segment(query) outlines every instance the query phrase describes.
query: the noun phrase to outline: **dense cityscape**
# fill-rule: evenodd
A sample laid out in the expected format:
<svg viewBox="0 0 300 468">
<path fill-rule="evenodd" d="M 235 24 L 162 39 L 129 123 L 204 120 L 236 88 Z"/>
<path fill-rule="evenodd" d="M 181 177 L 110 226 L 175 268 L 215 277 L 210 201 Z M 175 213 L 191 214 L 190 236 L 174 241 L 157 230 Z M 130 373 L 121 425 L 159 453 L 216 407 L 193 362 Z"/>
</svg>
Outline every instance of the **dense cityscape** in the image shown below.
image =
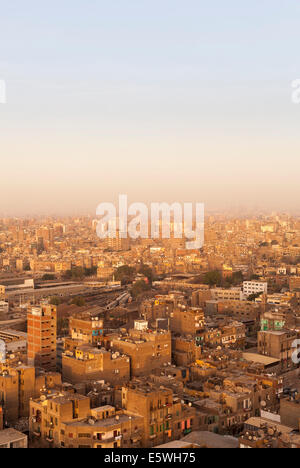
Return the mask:
<svg viewBox="0 0 300 468">
<path fill-rule="evenodd" d="M 14 457 L 25 455 L 17 466 L 36 461 L 30 450 L 49 449 L 49 464 L 58 464 L 53 449 L 65 450 L 68 465 L 74 464 L 71 449 L 101 449 L 82 462 L 87 465 L 122 464 L 122 468 L 161 464 L 203 465 L 203 449 L 237 449 L 236 457 L 247 462 L 240 449 L 300 449 L 300 140 L 300 71 L 299 67 L 300 1 L 178 0 L 53 0 L 0 2 L 0 154 L 1 160 L 0 209 L 0 449 L 25 449 L 8 452 Z"/>
<path fill-rule="evenodd" d="M 300 384 L 297 340 L 300 336 L 300 219 L 288 214 L 274 214 L 255 217 L 230 217 L 220 214 L 205 217 L 205 242 L 202 250 L 186 250 L 184 239 L 121 239 L 98 239 L 96 232 L 97 221 L 91 217 L 43 218 L 36 219 L 4 218 L 0 223 L 0 447 L 63 448 L 283 448 L 300 447 Z"/>
</svg>

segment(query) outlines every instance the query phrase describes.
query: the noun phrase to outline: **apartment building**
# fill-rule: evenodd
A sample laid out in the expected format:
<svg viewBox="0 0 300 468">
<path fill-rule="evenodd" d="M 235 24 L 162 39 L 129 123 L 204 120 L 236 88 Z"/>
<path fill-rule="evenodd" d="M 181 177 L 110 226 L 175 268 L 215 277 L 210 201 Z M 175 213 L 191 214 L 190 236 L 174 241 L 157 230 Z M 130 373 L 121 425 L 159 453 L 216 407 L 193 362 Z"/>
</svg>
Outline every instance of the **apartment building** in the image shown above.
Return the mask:
<svg viewBox="0 0 300 468">
<path fill-rule="evenodd" d="M 112 384 L 124 383 L 130 380 L 130 358 L 125 355 L 120 355 L 118 351 L 113 352 L 109 350 L 101 349 L 85 344 L 77 346 L 73 351 L 68 350 L 63 353 L 62 358 L 62 371 L 63 379 L 73 384 L 79 383 L 83 381 L 104 380 Z"/>
<path fill-rule="evenodd" d="M 219 314 L 230 315 L 235 317 L 240 320 L 258 320 L 261 312 L 261 306 L 255 302 L 235 300 L 220 300 L 217 304 Z"/>
<path fill-rule="evenodd" d="M 99 319 L 96 317 L 91 317 L 89 313 L 84 313 L 80 315 L 76 315 L 76 317 L 70 317 L 69 322 L 69 334 L 72 339 L 87 343 L 95 345 L 98 343 L 103 335 L 103 320 Z"/>
<path fill-rule="evenodd" d="M 97 449 L 140 448 L 143 431 L 143 418 L 135 415 L 129 415 L 122 411 L 118 411 L 112 406 L 104 406 L 91 410 L 89 417 L 79 422 L 67 422 L 61 424 L 61 446 L 68 448 L 99 448 Z"/>
<path fill-rule="evenodd" d="M 122 388 L 122 407 L 129 412 L 143 417 L 143 424 L 144 422 L 142 441 L 142 447 L 152 447 L 172 441 L 181 438 L 197 428 L 198 422 L 195 409 L 181 403 L 181 399 L 174 394 L 172 390 L 145 379 L 141 380 L 134 380 L 126 386 Z"/>
<path fill-rule="evenodd" d="M 173 360 L 177 366 L 187 366 L 195 362 L 201 355 L 201 348 L 197 347 L 194 338 L 190 338 L 182 336 L 172 336 L 172 356 Z"/>
<path fill-rule="evenodd" d="M 204 335 L 204 339 L 205 343 L 214 346 L 219 346 L 226 347 L 235 346 L 243 349 L 245 343 L 246 331 L 245 325 L 243 323 L 235 321 L 229 322 L 224 324 L 220 324 L 217 328 L 210 328 L 206 329 Z"/>
<path fill-rule="evenodd" d="M 258 352 L 263 355 L 275 358 L 281 361 L 285 361 L 287 366 L 292 366 L 292 355 L 295 350 L 293 346 L 294 341 L 296 340 L 298 336 L 297 333 L 285 330 L 279 331 L 258 331 Z"/>
<path fill-rule="evenodd" d="M 293 329 L 297 328 L 297 317 L 294 311 L 290 308 L 285 306 L 286 307 L 279 307 L 273 308 L 269 311 L 264 312 L 261 316 L 260 322 L 262 331 L 280 331 L 283 329 Z"/>
<path fill-rule="evenodd" d="M 169 331 L 161 330 L 153 330 L 149 328 L 147 322 L 145 322 L 145 328 L 139 331 L 139 321 L 136 321 L 134 329 L 129 330 L 129 333 L 112 339 L 111 348 L 115 351 L 117 351 L 130 357 L 131 377 L 150 375 L 153 370 L 171 362 L 171 334 Z"/>
<path fill-rule="evenodd" d="M 46 371 L 56 371 L 56 360 L 57 356 L 56 351 L 57 328 L 56 317 L 56 307 L 51 305 L 42 305 L 38 306 L 30 307 L 28 311 L 27 318 L 28 348 L 28 364 L 33 366 L 42 368 Z"/>
<path fill-rule="evenodd" d="M 130 239 L 129 237 L 125 238 L 122 238 L 119 230 L 116 230 L 116 234 L 114 238 L 107 237 L 105 240 L 105 248 L 111 251 L 117 252 L 124 251 L 128 251 L 130 248 Z"/>
<path fill-rule="evenodd" d="M 244 281 L 243 284 L 243 293 L 246 298 L 250 296 L 250 295 L 264 293 L 262 294 L 267 294 L 268 290 L 268 284 L 267 282 L 255 281 Z"/>
<path fill-rule="evenodd" d="M 0 430 L 0 449 L 24 449 L 28 447 L 28 436 L 12 428 L 8 428 L 10 429 Z"/>
<path fill-rule="evenodd" d="M 30 437 L 35 440 L 41 442 L 47 443 L 54 446 L 61 446 L 61 438 L 64 434 L 62 432 L 61 423 L 67 423 L 76 422 L 88 417 L 90 413 L 90 398 L 79 394 L 73 394 L 65 392 L 55 392 L 51 393 L 45 392 L 39 398 L 30 400 L 30 406 L 29 427 Z M 68 438 L 72 439 L 72 435 Z"/>
<path fill-rule="evenodd" d="M 90 399 L 81 395 L 73 395 L 65 393 L 45 395 L 38 399 L 30 401 L 30 437 L 34 440 L 41 446 L 46 446 L 68 448 L 104 448 L 108 449 L 127 448 L 139 448 L 141 444 L 143 429 L 143 418 L 137 415 L 127 413 L 126 411 L 116 411 L 115 407 L 108 405 L 92 409 L 90 409 Z"/>
<path fill-rule="evenodd" d="M 215 300 L 234 300 L 239 301 L 244 299 L 244 296 L 242 291 L 241 288 L 233 288 L 229 289 L 217 288 L 212 288 L 211 291 L 212 299 Z"/>
<path fill-rule="evenodd" d="M 141 317 L 145 320 L 151 321 L 155 320 L 159 318 L 164 318 L 169 317 L 175 306 L 177 300 L 178 300 L 176 296 L 172 295 L 168 295 L 166 296 L 157 296 L 153 299 L 149 299 L 142 302 L 139 307 L 139 312 Z"/>
<path fill-rule="evenodd" d="M 203 331 L 205 325 L 205 321 L 204 314 L 203 310 L 199 308 L 190 308 L 183 305 L 179 305 L 170 315 L 170 328 L 172 332 L 182 335 L 191 335 L 195 336 Z"/>
<path fill-rule="evenodd" d="M 28 417 L 29 413 L 29 399 L 38 396 L 41 388 L 48 388 L 48 389 L 61 386 L 61 375 L 57 373 L 38 373 L 35 368 L 22 365 L 5 364 L 0 364 L 0 400 L 2 403 L 3 408 L 2 409 L 5 422 L 13 424 L 19 419 L 23 417 Z"/>
</svg>

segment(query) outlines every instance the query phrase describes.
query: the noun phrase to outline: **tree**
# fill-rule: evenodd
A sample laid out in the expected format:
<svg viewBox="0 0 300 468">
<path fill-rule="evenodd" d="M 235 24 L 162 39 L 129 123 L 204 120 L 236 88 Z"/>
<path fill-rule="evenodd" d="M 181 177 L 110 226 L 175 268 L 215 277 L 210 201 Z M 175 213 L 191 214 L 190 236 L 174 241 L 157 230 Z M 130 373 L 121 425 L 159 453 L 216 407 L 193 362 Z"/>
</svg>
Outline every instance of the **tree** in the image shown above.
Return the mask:
<svg viewBox="0 0 300 468">
<path fill-rule="evenodd" d="M 252 294 L 249 296 L 248 296 L 247 300 L 253 302 L 255 302 L 255 299 L 259 297 L 263 294 L 261 291 L 260 293 Z"/>
<path fill-rule="evenodd" d="M 216 285 L 217 286 L 221 286 L 222 282 L 222 276 L 220 272 L 216 270 L 216 271 L 207 272 L 204 276 L 203 283 L 212 286 Z"/>
<path fill-rule="evenodd" d="M 139 273 L 144 275 L 148 280 L 150 285 L 152 285 L 153 279 L 153 274 L 152 269 L 148 266 L 143 264 L 140 268 L 139 271 Z"/>
<path fill-rule="evenodd" d="M 144 292 L 149 291 L 151 288 L 152 287 L 143 280 L 138 280 L 140 281 L 135 282 L 132 288 L 131 292 L 132 296 L 136 299 L 138 296 Z"/>
<path fill-rule="evenodd" d="M 244 279 L 242 271 L 238 271 L 234 272 L 232 277 L 233 279 L 233 284 L 240 284 Z"/>
<path fill-rule="evenodd" d="M 123 266 L 117 268 L 116 272 L 115 273 L 115 277 L 116 281 L 120 281 L 123 283 L 121 284 L 126 284 L 131 283 L 133 279 L 136 272 L 134 268 L 127 265 L 123 265 Z"/>
<path fill-rule="evenodd" d="M 77 267 L 79 266 L 72 268 L 71 270 L 67 270 L 63 275 L 64 279 L 81 280 L 86 276 L 91 276 L 95 274 L 97 269 L 96 267 L 89 268 Z"/>
</svg>

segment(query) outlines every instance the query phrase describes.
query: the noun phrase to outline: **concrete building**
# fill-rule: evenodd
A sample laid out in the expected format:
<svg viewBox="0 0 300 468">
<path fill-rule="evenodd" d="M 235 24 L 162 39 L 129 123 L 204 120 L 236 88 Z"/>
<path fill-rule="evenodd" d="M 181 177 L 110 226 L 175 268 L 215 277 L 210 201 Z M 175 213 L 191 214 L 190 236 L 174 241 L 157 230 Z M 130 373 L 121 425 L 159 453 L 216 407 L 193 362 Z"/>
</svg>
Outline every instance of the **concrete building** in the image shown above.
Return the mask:
<svg viewBox="0 0 300 468">
<path fill-rule="evenodd" d="M 46 445 L 54 447 L 73 448 L 102 448 L 106 449 L 131 448 L 139 448 L 141 443 L 143 428 L 143 419 L 139 416 L 116 410 L 113 406 L 108 405 L 93 409 L 89 408 L 89 399 L 84 397 L 75 399 L 66 394 L 61 394 L 51 396 L 41 400 L 36 400 L 31 402 L 30 436 L 41 446 Z"/>
<path fill-rule="evenodd" d="M 61 387 L 61 376 L 57 373 L 38 373 L 35 368 L 22 365 L 14 365 L 10 363 L 6 364 L 5 363 L 0 365 L 0 400 L 2 403 L 3 408 L 2 409 L 4 421 L 10 424 L 14 424 L 19 419 L 23 417 L 28 417 L 29 413 L 29 399 L 36 397 L 40 394 L 40 389 L 47 388 Z"/>
<path fill-rule="evenodd" d="M 108 351 L 104 349 L 100 349 L 87 345 L 80 345 L 72 351 L 66 351 L 62 356 L 62 371 L 63 379 L 73 384 L 79 383 L 84 381 L 103 380 L 112 384 L 124 383 L 130 380 L 130 358 L 117 352 Z"/>
<path fill-rule="evenodd" d="M 93 318 L 88 314 L 82 314 L 75 317 L 71 317 L 69 321 L 69 333 L 71 338 L 82 342 L 92 344 L 96 344 L 100 341 L 103 334 L 103 320 L 99 320 L 97 317 Z"/>
<path fill-rule="evenodd" d="M 172 332 L 182 335 L 196 335 L 203 331 L 205 323 L 203 310 L 198 308 L 189 308 L 183 305 L 173 310 L 173 311 L 170 315 L 170 328 Z"/>
<path fill-rule="evenodd" d="M 145 330 L 131 329 L 127 335 L 121 335 L 117 338 L 114 338 L 111 343 L 111 348 L 130 357 L 131 377 L 150 375 L 153 370 L 171 362 L 171 334 L 169 331 L 161 330 L 153 330 L 148 328 Z"/>
<path fill-rule="evenodd" d="M 70 423 L 79 421 L 88 417 L 90 413 L 90 399 L 80 394 L 73 394 L 65 392 L 54 392 L 50 394 L 44 393 L 37 399 L 30 400 L 30 410 L 29 427 L 30 437 L 41 444 L 46 443 L 51 446 L 61 446 L 62 436 L 65 436 L 72 440 L 74 433 L 68 434 L 62 433 L 62 423 Z"/>
<path fill-rule="evenodd" d="M 289 331 L 281 330 L 283 331 L 258 331 L 258 353 L 267 356 L 275 358 L 281 361 L 281 362 L 285 361 L 288 367 L 292 365 L 292 355 L 295 350 L 293 346 L 294 341 L 297 339 L 297 333 Z"/>
<path fill-rule="evenodd" d="M 129 412 L 142 416 L 144 424 L 142 440 L 142 447 L 152 447 L 169 442 L 173 440 L 179 439 L 188 434 L 197 427 L 198 422 L 195 409 L 181 403 L 181 399 L 174 395 L 172 390 L 161 386 L 144 379 L 145 380 L 135 380 L 122 389 L 122 407 Z"/>
<path fill-rule="evenodd" d="M 11 428 L 0 431 L 0 449 L 15 448 L 24 449 L 28 447 L 28 437 L 24 434 L 12 428 Z"/>
<path fill-rule="evenodd" d="M 251 295 L 260 293 L 267 294 L 268 290 L 268 284 L 267 282 L 255 281 L 244 281 L 243 284 L 243 293 L 246 298 L 247 298 Z"/>
<path fill-rule="evenodd" d="M 240 320 L 256 320 L 259 318 L 261 311 L 261 306 L 255 302 L 236 300 L 217 301 L 217 308 L 219 314 L 230 315 Z"/>
<path fill-rule="evenodd" d="M 51 305 L 42 305 L 37 307 L 35 306 L 29 308 L 27 318 L 28 344 L 28 364 L 33 366 L 42 368 L 47 371 L 56 371 L 56 342 L 57 336 L 56 307 Z"/>
<path fill-rule="evenodd" d="M 239 301 L 244 299 L 244 297 L 243 293 L 240 288 L 222 289 L 224 288 L 213 288 L 212 290 L 211 288 L 212 299 L 217 300 L 234 300 Z"/>
</svg>

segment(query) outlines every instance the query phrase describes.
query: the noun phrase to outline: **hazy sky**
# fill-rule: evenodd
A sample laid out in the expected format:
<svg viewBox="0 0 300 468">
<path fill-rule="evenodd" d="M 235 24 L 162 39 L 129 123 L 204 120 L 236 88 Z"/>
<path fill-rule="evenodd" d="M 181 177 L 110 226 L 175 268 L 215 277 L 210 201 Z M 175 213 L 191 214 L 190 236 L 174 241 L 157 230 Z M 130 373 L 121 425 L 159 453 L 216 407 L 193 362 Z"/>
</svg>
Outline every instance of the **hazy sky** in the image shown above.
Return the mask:
<svg viewBox="0 0 300 468">
<path fill-rule="evenodd" d="M 0 153 L 1 157 L 0 214 L 15 214 L 85 212 L 94 213 L 99 202 L 115 200 L 119 193 L 128 194 L 130 201 L 191 201 L 206 202 L 206 210 L 242 206 L 282 209 L 297 209 L 300 196 L 300 105 L 291 104 L 291 82 L 300 77 L 299 45 L 300 41 L 300 0 L 210 0 L 71 0 L 44 2 L 36 0 L 15 0 L 11 2 L 0 1 L 0 77 L 7 83 L 7 105 L 0 104 Z"/>
</svg>

